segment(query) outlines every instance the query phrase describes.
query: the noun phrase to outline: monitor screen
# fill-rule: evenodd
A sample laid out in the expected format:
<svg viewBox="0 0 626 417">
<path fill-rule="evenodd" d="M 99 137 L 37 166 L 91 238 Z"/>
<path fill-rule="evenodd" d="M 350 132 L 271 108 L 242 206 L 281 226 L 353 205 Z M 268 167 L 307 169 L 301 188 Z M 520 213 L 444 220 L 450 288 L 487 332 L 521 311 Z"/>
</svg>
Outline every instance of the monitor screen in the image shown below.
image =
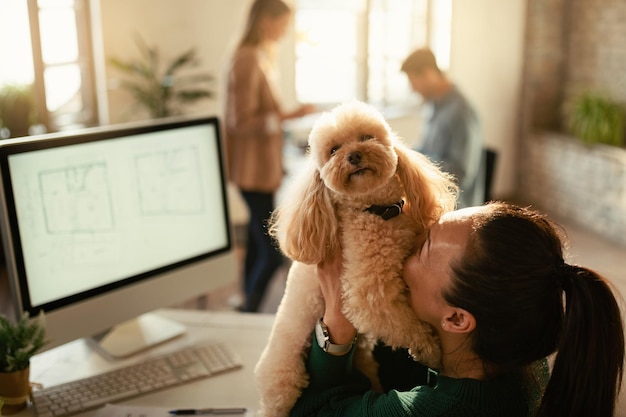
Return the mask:
<svg viewBox="0 0 626 417">
<path fill-rule="evenodd" d="M 79 337 L 92 335 L 145 312 L 186 300 L 233 281 L 237 275 L 232 244 L 218 119 L 211 116 L 188 119 L 173 119 L 22 138 L 0 143 L 0 166 L 2 177 L 2 226 L 7 270 L 18 311 L 34 316 L 44 310 L 49 338 L 54 346 Z"/>
</svg>

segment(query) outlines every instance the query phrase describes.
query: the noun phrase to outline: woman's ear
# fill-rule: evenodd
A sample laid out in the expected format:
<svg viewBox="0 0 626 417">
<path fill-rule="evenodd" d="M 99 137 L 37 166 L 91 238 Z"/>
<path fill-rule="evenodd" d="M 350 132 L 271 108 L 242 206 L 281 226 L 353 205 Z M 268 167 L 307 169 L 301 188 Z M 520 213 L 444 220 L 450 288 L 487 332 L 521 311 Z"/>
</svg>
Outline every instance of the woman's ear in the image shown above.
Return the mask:
<svg viewBox="0 0 626 417">
<path fill-rule="evenodd" d="M 476 320 L 474 316 L 466 310 L 459 308 L 454 308 L 443 317 L 441 325 L 442 329 L 451 333 L 471 333 L 476 327 Z"/>
</svg>

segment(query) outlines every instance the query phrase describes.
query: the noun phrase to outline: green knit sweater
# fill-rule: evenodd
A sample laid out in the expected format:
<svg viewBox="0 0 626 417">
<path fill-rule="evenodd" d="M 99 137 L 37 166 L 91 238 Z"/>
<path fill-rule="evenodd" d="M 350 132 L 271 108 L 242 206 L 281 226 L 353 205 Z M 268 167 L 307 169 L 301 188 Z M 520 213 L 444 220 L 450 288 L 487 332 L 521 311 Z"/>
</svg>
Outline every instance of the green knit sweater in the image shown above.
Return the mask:
<svg viewBox="0 0 626 417">
<path fill-rule="evenodd" d="M 366 377 L 352 368 L 352 353 L 342 356 L 334 356 L 326 353 L 314 342 L 308 358 L 307 366 L 310 377 L 309 386 L 305 389 L 292 410 L 290 417 L 330 416 L 374 416 L 383 417 L 418 416 L 433 417 L 437 416 L 456 417 L 479 416 L 483 417 L 500 416 L 515 417 L 519 416 L 528 417 L 532 402 L 524 389 L 524 379 L 517 375 L 506 375 L 487 381 L 482 381 L 471 379 L 458 379 L 435 375 L 428 385 L 418 386 L 409 391 L 403 392 L 392 390 L 383 394 L 369 390 L 370 384 Z"/>
</svg>

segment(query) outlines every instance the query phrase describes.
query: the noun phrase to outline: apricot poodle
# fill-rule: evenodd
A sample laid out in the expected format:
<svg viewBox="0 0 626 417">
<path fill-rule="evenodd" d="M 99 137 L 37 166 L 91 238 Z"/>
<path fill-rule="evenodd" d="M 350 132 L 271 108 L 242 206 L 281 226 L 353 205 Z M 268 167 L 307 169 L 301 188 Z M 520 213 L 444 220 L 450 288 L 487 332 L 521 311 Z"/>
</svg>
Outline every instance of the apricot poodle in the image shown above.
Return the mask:
<svg viewBox="0 0 626 417">
<path fill-rule="evenodd" d="M 321 115 L 310 133 L 306 167 L 290 182 L 284 199 L 273 215 L 271 230 L 284 254 L 294 261 L 289 271 L 284 295 L 279 306 L 269 340 L 255 369 L 257 386 L 261 402 L 261 414 L 266 417 L 286 417 L 308 381 L 305 363 L 315 324 L 323 315 L 324 303 L 316 274 L 316 265 L 340 247 L 344 258 L 344 272 L 341 278 L 344 300 L 344 311 L 359 333 L 355 355 L 355 365 L 367 375 L 377 388 L 377 365 L 372 356 L 372 348 L 378 339 L 393 348 L 407 347 L 416 360 L 436 367 L 440 360 L 439 342 L 429 326 L 418 319 L 410 306 L 401 273 L 404 261 L 415 248 L 416 238 L 445 212 L 454 208 L 457 189 L 451 178 L 423 155 L 408 148 L 391 129 L 381 113 L 369 105 L 359 102 L 349 102 Z"/>
</svg>

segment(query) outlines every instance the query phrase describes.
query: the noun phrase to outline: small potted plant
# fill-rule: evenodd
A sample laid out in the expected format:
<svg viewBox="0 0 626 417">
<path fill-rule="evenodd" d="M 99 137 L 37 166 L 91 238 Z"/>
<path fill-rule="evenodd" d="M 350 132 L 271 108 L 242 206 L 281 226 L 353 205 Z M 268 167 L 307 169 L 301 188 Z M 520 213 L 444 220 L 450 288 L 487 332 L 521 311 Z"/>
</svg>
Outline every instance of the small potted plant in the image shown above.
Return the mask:
<svg viewBox="0 0 626 417">
<path fill-rule="evenodd" d="M 4 402 L 0 410 L 2 415 L 14 414 L 26 407 L 26 403 L 30 393 L 30 382 L 29 378 L 30 360 L 45 344 L 45 331 L 41 315 L 36 319 L 32 321 L 26 313 L 19 319 L 13 322 L 4 316 L 0 315 L 0 399 Z"/>
<path fill-rule="evenodd" d="M 6 136 L 15 137 L 26 136 L 29 134 L 29 128 L 33 125 L 37 124 L 37 118 L 33 85 L 29 84 L 6 84 L 0 88 L 0 130 L 0 140 Z M 8 135 L 3 132 L 7 131 Z"/>
</svg>

